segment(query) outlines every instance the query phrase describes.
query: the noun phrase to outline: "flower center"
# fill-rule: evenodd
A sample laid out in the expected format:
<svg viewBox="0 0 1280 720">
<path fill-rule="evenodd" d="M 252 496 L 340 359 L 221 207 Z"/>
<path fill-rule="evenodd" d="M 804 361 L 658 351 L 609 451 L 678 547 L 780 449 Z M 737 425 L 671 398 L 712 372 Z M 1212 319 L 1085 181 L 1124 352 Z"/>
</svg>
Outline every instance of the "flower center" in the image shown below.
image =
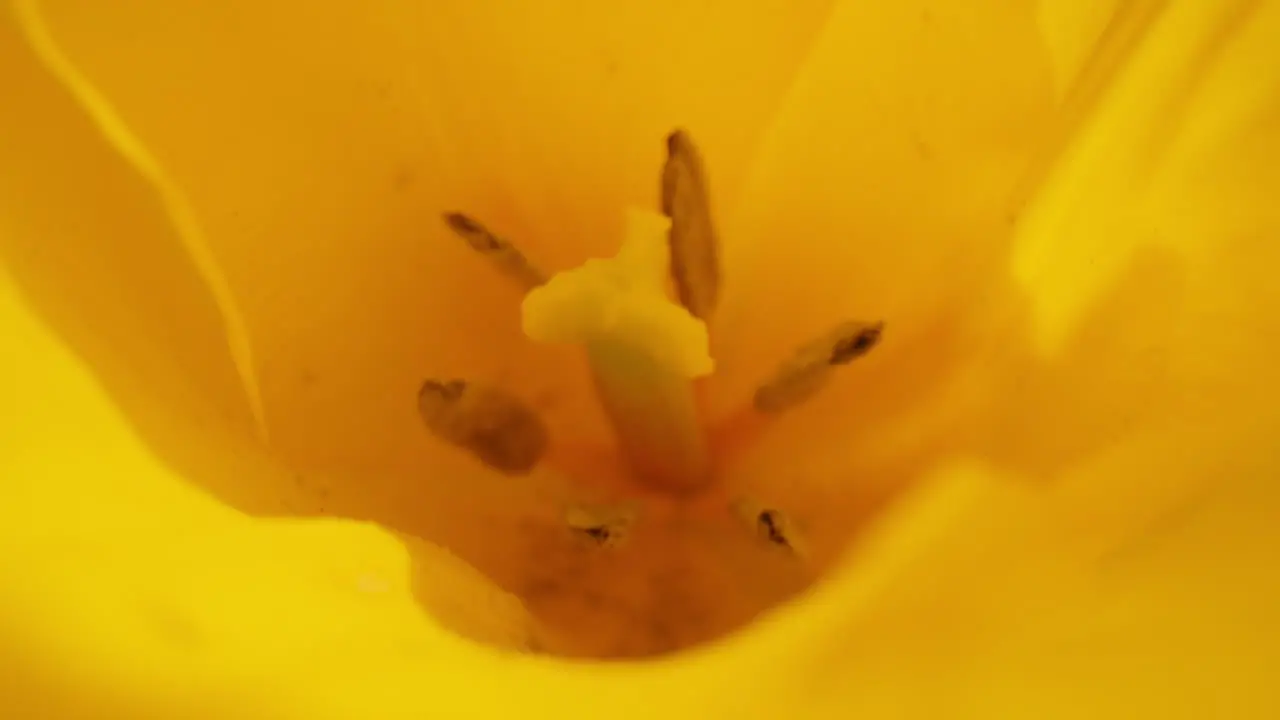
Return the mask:
<svg viewBox="0 0 1280 720">
<path fill-rule="evenodd" d="M 632 489 L 639 495 L 661 494 L 676 499 L 713 495 L 723 482 L 717 471 L 724 455 L 763 432 L 774 418 L 820 393 L 836 369 L 871 350 L 879 341 L 883 323 L 845 321 L 799 349 L 759 384 L 753 397 L 722 426 L 709 429 L 704 421 L 698 384 L 714 377 L 709 335 L 720 290 L 719 252 L 705 168 L 695 145 L 686 133 L 677 130 L 667 138 L 667 159 L 661 174 L 661 212 L 629 209 L 624 240 L 616 257 L 590 260 L 578 267 L 553 275 L 545 274 L 514 245 L 459 212 L 444 216 L 447 225 L 525 294 L 521 310 L 523 331 L 532 341 L 581 345 L 588 358 L 598 398 L 609 418 Z M 542 463 L 558 463 L 554 442 L 536 411 L 510 392 L 457 379 L 426 381 L 419 394 L 419 410 L 435 437 L 465 450 L 496 471 L 525 476 Z M 795 550 L 799 542 L 782 512 L 739 498 L 730 503 L 765 541 Z M 605 545 L 618 542 L 633 511 L 573 509 L 566 524 Z"/>
</svg>

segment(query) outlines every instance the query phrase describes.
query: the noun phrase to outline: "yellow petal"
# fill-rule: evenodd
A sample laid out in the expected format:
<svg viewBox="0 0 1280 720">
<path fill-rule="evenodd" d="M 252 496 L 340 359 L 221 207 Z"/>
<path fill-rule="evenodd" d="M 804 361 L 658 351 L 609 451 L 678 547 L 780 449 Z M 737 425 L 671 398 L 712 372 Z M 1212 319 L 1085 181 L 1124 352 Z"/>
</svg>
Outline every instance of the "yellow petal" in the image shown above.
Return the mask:
<svg viewBox="0 0 1280 720">
<path fill-rule="evenodd" d="M 913 0 L 899 3 L 840 3 L 801 71 L 764 144 L 743 196 L 742 212 L 724 232 L 725 293 L 711 334 L 718 372 L 710 401 L 712 415 L 721 417 L 748 403 L 757 385 L 794 351 L 845 321 L 886 322 L 877 350 L 842 371 L 820 396 L 784 418 L 741 462 L 740 484 L 759 490 L 800 517 L 815 515 L 812 541 L 818 556 L 830 558 L 884 498 L 923 473 L 962 441 L 973 387 L 953 380 L 968 359 L 984 352 L 1017 313 L 1005 265 L 1023 177 L 1043 161 L 1044 143 L 1053 136 L 1059 93 L 1035 2 Z"/>
<path fill-rule="evenodd" d="M 844 319 L 890 320 L 880 357 L 892 355 L 958 297 L 983 291 L 1000 259 L 1013 214 L 1011 195 L 1053 119 L 1054 95 L 1048 56 L 1036 24 L 1035 2 L 992 0 L 963 4 L 926 0 L 895 3 L 840 3 L 802 70 L 765 143 L 745 191 L 743 209 L 725 233 L 725 295 L 714 332 L 713 356 L 723 359 L 719 406 L 729 406 L 790 351 Z"/>
<path fill-rule="evenodd" d="M 0 329 L 23 353 L 4 357 L 6 412 L 1 430 L 5 439 L 0 500 L 0 665 L 6 672 L 5 707 L 33 717 L 168 717 L 192 714 L 207 717 L 351 717 L 360 708 L 378 715 L 473 701 L 480 684 L 504 666 L 426 622 L 411 592 L 409 568 L 403 549 L 382 531 L 350 523 L 255 521 L 220 505 L 156 458 L 81 362 L 32 316 L 6 272 L 0 283 Z M 488 641 L 527 639 L 501 635 L 504 609 L 486 585 L 437 552 L 428 572 L 432 605 Z M 206 458 L 212 472 L 228 473 L 250 471 L 265 460 L 261 456 L 236 457 L 222 446 Z M 406 682 L 411 666 L 428 675 L 446 664 L 461 675 L 424 696 L 419 681 Z M 398 692 L 324 697 L 326 687 L 346 686 L 357 673 L 372 687 L 391 682 Z M 209 442 L 205 427 L 184 418 L 174 425 L 193 449 Z M 516 681 L 531 691 L 534 680 Z"/>
<path fill-rule="evenodd" d="M 1280 582 L 1269 568 L 1276 549 L 1274 459 L 1232 464 L 1231 483 L 1152 518 L 1152 494 L 1111 494 L 1096 485 L 1129 472 L 1149 472 L 1154 443 L 1138 443 L 1081 471 L 1050 491 L 979 465 L 947 466 L 897 509 L 859 551 L 857 570 L 844 572 L 797 611 L 760 630 L 749 650 L 769 650 L 775 662 L 755 690 L 791 699 L 790 710 L 804 717 L 992 718 L 1033 714 L 1047 718 L 1207 717 L 1220 713 L 1243 718 L 1270 718 L 1278 709 L 1270 677 L 1278 657 L 1275 606 L 1280 597 Z M 1100 546 L 1099 517 L 1147 518 Z"/>
<path fill-rule="evenodd" d="M 6 7 L 3 26 L 4 86 L 11 103 L 0 121 L 3 160 L 0 191 L 4 224 L 0 259 L 38 311 L 97 372 L 103 384 L 162 455 L 185 471 L 194 471 L 208 460 L 206 449 L 191 446 L 171 432 L 175 421 L 208 425 L 212 444 L 250 441 L 255 435 L 252 407 L 228 344 L 227 319 L 205 279 L 209 277 L 168 222 L 165 208 L 146 181 L 127 165 L 105 138 L 110 129 L 99 129 L 42 70 L 24 47 Z M 262 509 L 281 502 L 273 493 L 258 494 L 248 485 L 237 487 L 242 501 Z M 25 392 L 46 392 L 43 382 L 31 388 L 16 371 L 5 378 Z"/>
<path fill-rule="evenodd" d="M 1272 182 L 1243 159 L 1266 152 L 1251 148 L 1276 85 L 1248 66 L 1268 64 L 1245 40 L 1264 20 L 1246 14 L 1247 4 L 1191 3 L 1170 21 L 1144 7 L 1125 5 L 1093 49 L 1083 100 L 1056 104 L 1033 5 L 944 17 L 939 3 L 889 10 L 853 4 L 813 56 L 776 131 L 749 207 L 762 208 L 742 223 L 739 245 L 728 245 L 726 276 L 735 284 L 714 334 L 721 410 L 741 401 L 781 356 L 839 319 L 885 320 L 885 337 L 877 351 L 844 372 L 822 396 L 784 420 L 741 464 L 743 484 L 769 488 L 776 502 L 814 520 L 820 555 L 834 553 L 861 518 L 905 485 L 953 455 L 979 454 L 1042 479 L 1057 476 L 1169 412 L 1195 417 L 1186 394 L 1220 392 L 1207 369 L 1254 361 L 1242 347 L 1258 348 L 1240 315 L 1259 283 L 1242 286 L 1235 263 L 1270 265 L 1264 244 L 1226 239 L 1264 236 L 1273 222 L 1259 197 Z M 1206 70 L 1225 49 L 1242 54 L 1231 70 Z M 864 27 L 875 27 L 894 39 L 848 40 Z M 936 145 L 912 146 L 920 127 L 935 133 Z M 1215 328 L 1213 341 L 1195 341 L 1207 321 Z M 1202 117 L 1241 123 L 1199 127 Z M 1201 249 L 1185 258 L 1177 248 L 1192 242 Z M 1214 416 L 1235 412 L 1224 398 Z M 969 22 L 986 25 L 990 36 L 971 29 Z"/>
<path fill-rule="evenodd" d="M 1040 716 L 1124 715 L 1117 703 L 1146 714 L 1267 716 L 1275 711 L 1264 676 L 1276 657 L 1278 583 L 1264 560 L 1280 548 L 1274 443 L 1280 396 L 1273 369 L 1280 358 L 1280 297 L 1272 281 L 1280 219 L 1270 198 L 1280 186 L 1280 76 L 1274 39 L 1280 31 L 1280 3 L 1188 2 L 1145 15 L 1140 41 L 1107 38 L 1094 50 L 1109 63 L 1097 96 L 1067 135 L 1046 127 L 1047 142 L 1062 144 L 1026 161 L 1036 192 L 1009 232 L 996 227 L 1002 200 L 1023 196 L 1016 175 L 963 208 L 973 222 L 964 225 L 926 197 L 908 216 L 904 199 L 893 238 L 865 237 L 863 227 L 892 229 L 871 201 L 855 195 L 832 211 L 807 198 L 779 207 L 780 218 L 804 218 L 789 230 L 814 245 L 804 269 L 806 285 L 798 289 L 765 274 L 789 261 L 782 250 L 757 246 L 771 302 L 795 308 L 798 325 L 842 312 L 865 317 L 884 307 L 887 332 L 881 349 L 742 460 L 740 479 L 810 524 L 810 543 L 826 558 L 888 496 L 958 457 L 982 459 L 967 481 L 944 473 L 934 508 L 948 518 L 904 528 L 895 545 L 923 532 L 918 544 L 889 552 L 873 537 L 857 555 L 863 582 L 900 551 L 908 557 L 867 590 L 868 614 L 851 614 L 849 636 L 872 643 L 830 650 L 828 663 L 848 662 L 886 684 L 841 709 L 923 716 L 960 705 L 975 716 L 1006 716 L 1034 703 Z M 957 197 L 926 182 L 932 171 L 892 164 L 818 162 L 807 137 L 831 138 L 806 124 L 833 121 L 811 111 L 779 156 L 811 182 L 777 180 L 779 186 L 810 188 L 872 168 L 861 186 L 886 177 L 891 189 L 907 171 L 940 196 Z M 838 224 L 819 213 L 845 213 L 852 240 L 825 238 Z M 832 599 L 824 636 L 848 609 Z M 759 347 L 770 327 L 756 339 L 728 335 L 742 347 Z M 997 98 L 985 98 L 973 113 L 1001 108 Z M 833 42 L 828 78 L 842 67 Z M 983 144 L 969 141 L 961 150 L 978 154 Z"/>
<path fill-rule="evenodd" d="M 6 406 L 0 511 L 0 661 L 8 704 L 33 717 L 389 717 L 440 714 L 644 717 L 940 717 L 1275 717 L 1270 669 L 1276 666 L 1277 461 L 1272 439 L 1278 423 L 1275 263 L 1276 114 L 1275 49 L 1280 3 L 1173 2 L 1114 75 L 1123 92 L 1104 100 L 1049 167 L 1005 257 L 1009 280 L 979 298 L 986 315 L 960 326 L 958 370 L 929 386 L 951 405 L 938 461 L 899 466 L 904 476 L 941 464 L 938 474 L 887 518 L 832 583 L 744 636 L 674 662 L 605 670 L 491 656 L 426 627 L 407 598 L 405 558 L 386 536 L 362 527 L 246 520 L 184 483 L 201 466 L 271 478 L 270 462 L 252 452 L 249 412 L 203 425 L 187 405 L 161 393 L 127 415 L 186 408 L 171 427 L 203 456 L 182 473 L 160 464 L 68 348 L 95 347 L 49 311 L 86 309 L 38 296 L 39 265 L 20 265 L 27 209 L 50 208 L 65 175 L 43 178 L 31 164 L 4 166 L 0 330 L 19 352 L 3 354 Z M 83 188 L 137 192 L 134 202 L 155 202 L 93 143 L 84 120 L 15 78 L 35 70 L 8 34 L 0 37 L 0 68 L 50 130 L 42 136 L 14 112 L 0 137 L 31 140 L 32 157 L 84 166 Z M 1045 260 L 1090 239 L 1088 217 L 1101 214 L 1106 232 L 1134 230 L 1153 217 L 1175 214 L 1158 244 L 1122 246 L 1136 258 L 1127 272 Z M 1207 47 L 1199 80 L 1188 87 L 1158 83 L 1186 46 Z M 907 421 L 876 438 L 883 457 L 904 463 L 914 427 Z M 128 238 L 163 229 L 155 207 L 112 226 Z M 1159 137 L 1150 156 L 1109 152 L 1143 125 Z M 1144 182 L 1117 199 L 1113 185 L 1078 182 L 1107 170 Z M 210 297 L 200 290 L 206 309 L 191 336 L 223 338 Z M 779 474 L 793 479 L 824 468 L 794 453 Z M 904 298 L 887 312 L 920 323 L 939 302 L 913 313 Z M 223 386 L 239 388 L 228 354 L 218 344 Z M 1134 97 L 1151 87 L 1154 105 L 1176 98 L 1161 114 Z M 885 282 L 867 297 L 899 298 Z M 911 385 L 904 379 L 882 391 L 890 397 Z M 109 355 L 97 377 L 110 387 Z M 189 271 L 181 289 L 203 288 Z M 1132 218 L 1113 209 L 1136 200 Z M 982 458 L 957 468 L 954 455 Z M 26 283 L 19 298 L 9 276 Z"/>
<path fill-rule="evenodd" d="M 1146 23 L 1161 4 L 1160 0 L 1095 0 L 1091 2 L 1073 2 L 1069 0 L 1040 0 L 1035 7 L 1038 28 L 1041 32 L 1052 70 L 1056 94 L 1060 100 L 1078 92 L 1083 84 L 1081 80 L 1091 69 L 1096 70 L 1101 58 L 1097 51 L 1105 34 L 1124 34 L 1130 39 L 1140 38 Z"/>
<path fill-rule="evenodd" d="M 187 693 L 206 676 L 215 686 L 204 711 L 243 717 L 264 711 L 255 701 L 287 664 L 308 657 L 297 669 L 299 682 L 315 683 L 318 656 L 331 653 L 344 664 L 351 641 L 380 653 L 415 634 L 423 653 L 466 652 L 457 641 L 422 622 L 421 602 L 457 631 L 495 643 L 521 646 L 528 641 L 529 624 L 520 607 L 439 549 L 415 543 L 413 579 L 403 549 L 379 530 L 344 524 L 259 523 L 228 509 L 191 483 L 197 480 L 260 512 L 292 512 L 316 490 L 271 460 L 258 439 L 228 350 L 218 309 L 167 218 L 161 199 L 25 50 L 7 13 L 0 24 L 0 82 L 17 102 L 0 124 L 4 162 L 0 167 L 0 322 L 7 350 L 0 357 L 2 459 L 0 494 L 0 664 L 6 671 L 5 707 L 41 717 L 172 714 L 194 702 Z M 177 697 L 154 692 L 164 686 L 182 689 Z"/>
</svg>

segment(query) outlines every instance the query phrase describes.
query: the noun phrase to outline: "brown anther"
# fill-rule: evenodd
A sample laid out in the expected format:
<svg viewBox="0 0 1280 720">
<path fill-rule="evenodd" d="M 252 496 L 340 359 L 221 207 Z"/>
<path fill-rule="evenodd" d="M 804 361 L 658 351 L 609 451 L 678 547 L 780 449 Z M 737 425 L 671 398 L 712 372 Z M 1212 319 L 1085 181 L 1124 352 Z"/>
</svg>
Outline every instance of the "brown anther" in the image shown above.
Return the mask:
<svg viewBox="0 0 1280 720">
<path fill-rule="evenodd" d="M 883 323 L 868 325 L 857 323 L 850 323 L 839 331 L 839 338 L 835 343 L 828 361 L 830 365 L 841 365 L 846 364 L 870 351 L 878 342 L 883 329 Z"/>
<path fill-rule="evenodd" d="M 613 547 L 624 541 L 629 530 L 636 518 L 636 510 L 627 504 L 623 506 L 574 506 L 567 509 L 566 521 L 570 529 L 579 534 L 593 545 L 604 547 Z"/>
<path fill-rule="evenodd" d="M 753 405 L 757 411 L 768 414 L 776 414 L 796 406 L 812 397 L 827 384 L 834 367 L 846 364 L 868 352 L 878 344 L 884 328 L 884 323 L 845 322 L 813 342 L 804 346 L 778 368 L 770 379 L 758 388 L 753 399 Z"/>
<path fill-rule="evenodd" d="M 702 158 L 687 132 L 677 129 L 666 138 L 668 152 L 661 179 L 661 210 L 671 221 L 669 240 L 672 276 L 681 304 L 699 319 L 708 320 L 715 308 L 720 290 L 720 272 L 717 239 L 711 211 L 709 190 Z"/>
<path fill-rule="evenodd" d="M 493 233 L 481 224 L 470 217 L 461 213 L 448 213 L 443 216 L 447 226 L 474 250 L 483 255 L 502 273 L 517 283 L 526 292 L 547 282 L 547 276 L 530 262 L 514 245 Z"/>
<path fill-rule="evenodd" d="M 786 547 L 791 547 L 784 530 L 785 521 L 776 510 L 762 510 L 756 518 L 760 533 L 765 539 L 774 544 Z"/>
<path fill-rule="evenodd" d="M 522 475 L 531 472 L 546 453 L 549 443 L 549 434 L 540 417 L 524 403 L 508 393 L 459 380 L 444 381 L 428 380 L 421 386 L 418 396 L 419 411 L 428 429 L 439 439 L 466 450 L 493 469 L 511 475 Z"/>
<path fill-rule="evenodd" d="M 732 510 L 755 534 L 761 541 L 786 551 L 790 554 L 802 559 L 808 555 L 808 547 L 801 531 L 787 514 L 776 508 L 761 504 L 758 500 L 750 498 L 740 498 L 731 503 Z"/>
</svg>

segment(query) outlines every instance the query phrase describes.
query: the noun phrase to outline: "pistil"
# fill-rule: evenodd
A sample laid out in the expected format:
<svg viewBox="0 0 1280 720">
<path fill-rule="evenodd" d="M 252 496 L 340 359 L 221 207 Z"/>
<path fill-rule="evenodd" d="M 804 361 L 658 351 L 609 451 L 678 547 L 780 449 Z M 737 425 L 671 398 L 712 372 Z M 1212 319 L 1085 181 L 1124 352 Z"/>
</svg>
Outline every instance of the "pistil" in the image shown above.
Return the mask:
<svg viewBox="0 0 1280 720">
<path fill-rule="evenodd" d="M 656 213 L 634 210 L 629 213 L 626 236 L 620 251 L 614 258 L 589 260 L 582 266 L 552 276 L 546 284 L 527 293 L 523 305 L 523 331 L 535 341 L 582 344 L 589 359 L 599 397 L 612 424 L 621 449 L 638 480 L 647 485 L 678 491 L 697 490 L 709 484 L 711 467 L 706 440 L 694 397 L 692 379 L 710 374 L 713 368 L 706 325 L 665 293 L 669 275 L 668 219 Z"/>
</svg>

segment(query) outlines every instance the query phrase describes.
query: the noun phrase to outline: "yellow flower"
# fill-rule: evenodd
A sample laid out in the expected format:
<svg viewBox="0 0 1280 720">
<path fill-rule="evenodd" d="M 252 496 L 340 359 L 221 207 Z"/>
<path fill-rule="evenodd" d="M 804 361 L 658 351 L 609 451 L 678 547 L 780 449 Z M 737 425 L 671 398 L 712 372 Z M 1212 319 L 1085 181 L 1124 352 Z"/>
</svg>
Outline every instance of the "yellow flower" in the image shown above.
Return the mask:
<svg viewBox="0 0 1280 720">
<path fill-rule="evenodd" d="M 21 717 L 514 717 L 1275 717 L 1280 496 L 1275 428 L 1280 427 L 1280 295 L 1271 277 L 1280 262 L 1280 3 L 1267 0 L 662 3 L 165 2 L 105 3 L 11 0 L 0 15 L 0 370 L 0 662 L 4 707 Z M 564 467 L 599 468 L 614 431 L 590 383 L 618 358 L 528 341 L 521 324 L 521 288 L 451 235 L 440 214 L 464 211 L 512 241 L 537 268 L 560 273 L 618 251 L 628 207 L 655 208 L 663 137 L 679 126 L 701 144 L 719 233 L 724 289 L 707 328 L 715 374 L 695 389 L 708 426 L 734 428 L 728 443 L 710 445 L 717 490 L 693 500 L 667 489 L 495 471 L 426 431 L 413 401 L 424 378 L 485 380 L 534 410 Z M 885 321 L 881 345 L 746 440 L 735 420 L 756 389 L 791 352 L 845 320 Z M 556 658 L 645 655 L 717 639 L 655 663 L 606 667 Z M 803 598 L 752 619 L 805 587 Z"/>
</svg>

